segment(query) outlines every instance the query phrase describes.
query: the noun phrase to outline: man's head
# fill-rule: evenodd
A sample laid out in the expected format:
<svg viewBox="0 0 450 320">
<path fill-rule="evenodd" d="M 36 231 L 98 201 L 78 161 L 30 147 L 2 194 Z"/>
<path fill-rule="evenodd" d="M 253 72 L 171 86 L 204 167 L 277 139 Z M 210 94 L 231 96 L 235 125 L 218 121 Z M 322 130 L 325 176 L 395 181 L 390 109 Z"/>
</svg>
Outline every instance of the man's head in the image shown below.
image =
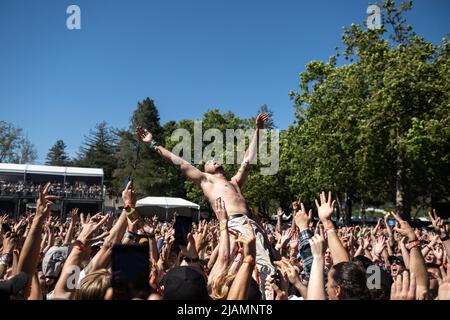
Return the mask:
<svg viewBox="0 0 450 320">
<path fill-rule="evenodd" d="M 330 300 L 335 300 L 358 299 L 362 300 L 369 299 L 369 291 L 367 287 L 366 273 L 360 266 L 352 262 L 342 262 L 333 266 L 328 275 L 328 292 Z"/>
<path fill-rule="evenodd" d="M 325 268 L 326 266 L 329 270 L 332 266 L 333 262 L 330 249 L 328 247 L 325 252 L 324 260 L 325 264 Z"/>
<path fill-rule="evenodd" d="M 209 160 L 205 163 L 204 168 L 204 172 L 206 173 L 213 174 L 220 173 L 224 173 L 224 169 L 222 164 L 215 160 Z"/>
<path fill-rule="evenodd" d="M 164 289 L 163 300 L 209 300 L 206 280 L 204 275 L 201 271 L 191 267 L 184 266 L 180 266 L 171 269 L 164 277 L 163 282 Z"/>
</svg>

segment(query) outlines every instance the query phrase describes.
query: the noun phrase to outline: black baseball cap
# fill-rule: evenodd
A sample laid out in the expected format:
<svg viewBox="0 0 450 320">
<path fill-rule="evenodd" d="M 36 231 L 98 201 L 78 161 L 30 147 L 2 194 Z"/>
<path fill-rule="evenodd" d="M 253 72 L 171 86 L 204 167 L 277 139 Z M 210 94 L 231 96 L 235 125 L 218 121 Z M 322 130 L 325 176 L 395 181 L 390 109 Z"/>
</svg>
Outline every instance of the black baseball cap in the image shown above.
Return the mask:
<svg viewBox="0 0 450 320">
<path fill-rule="evenodd" d="M 191 267 L 185 266 L 180 266 L 172 269 L 164 276 L 163 283 L 164 287 L 163 300 L 210 300 L 208 293 L 206 280 L 201 271 Z"/>
<path fill-rule="evenodd" d="M 11 295 L 15 295 L 19 293 L 22 289 L 24 289 L 27 284 L 28 280 L 28 275 L 24 272 L 19 272 L 18 274 L 14 276 L 7 280 L 1 280 L 0 283 L 0 300 L 9 300 L 11 296 Z"/>
<path fill-rule="evenodd" d="M 389 263 L 392 264 L 395 262 L 398 264 L 402 264 L 401 265 L 405 266 L 404 262 L 403 257 L 399 256 L 389 256 L 388 259 Z"/>
</svg>

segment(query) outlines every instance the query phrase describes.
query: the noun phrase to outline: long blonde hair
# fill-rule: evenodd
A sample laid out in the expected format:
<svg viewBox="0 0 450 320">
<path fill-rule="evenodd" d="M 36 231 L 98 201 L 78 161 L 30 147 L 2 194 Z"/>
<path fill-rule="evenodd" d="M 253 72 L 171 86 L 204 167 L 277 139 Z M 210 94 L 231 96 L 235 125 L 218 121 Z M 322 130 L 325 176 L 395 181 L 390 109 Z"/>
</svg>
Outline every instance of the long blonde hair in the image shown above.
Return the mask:
<svg viewBox="0 0 450 320">
<path fill-rule="evenodd" d="M 234 280 L 235 276 L 229 273 L 229 268 L 228 268 L 222 272 L 217 274 L 208 285 L 208 289 L 210 297 L 215 300 L 226 300 L 230 287 Z"/>
<path fill-rule="evenodd" d="M 75 300 L 104 300 L 105 295 L 107 290 L 111 287 L 111 273 L 106 269 L 101 269 L 90 273 L 83 278 L 80 283 L 80 288 L 76 290 L 75 296 Z"/>
</svg>

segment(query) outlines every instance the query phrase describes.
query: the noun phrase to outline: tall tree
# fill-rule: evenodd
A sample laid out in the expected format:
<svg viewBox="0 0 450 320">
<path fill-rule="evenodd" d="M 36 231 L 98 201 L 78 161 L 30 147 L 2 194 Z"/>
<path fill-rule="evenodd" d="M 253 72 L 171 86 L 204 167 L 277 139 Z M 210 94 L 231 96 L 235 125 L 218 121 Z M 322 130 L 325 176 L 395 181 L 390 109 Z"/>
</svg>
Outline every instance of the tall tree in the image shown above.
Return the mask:
<svg viewBox="0 0 450 320">
<path fill-rule="evenodd" d="M 48 165 L 59 166 L 68 166 L 70 163 L 70 158 L 66 152 L 66 147 L 67 147 L 63 140 L 57 140 L 57 142 L 52 146 L 47 154 L 46 160 L 46 164 Z"/>
<path fill-rule="evenodd" d="M 166 170 L 167 166 L 161 158 L 153 151 L 149 147 L 138 140 L 135 133 L 135 128 L 138 127 L 148 128 L 152 133 L 155 140 L 161 143 L 164 135 L 163 129 L 160 123 L 159 113 L 154 103 L 150 98 L 146 99 L 138 103 L 137 107 L 132 116 L 128 130 L 122 130 L 120 137 L 119 149 L 117 154 L 118 166 L 114 173 L 114 183 L 116 191 L 120 190 L 119 186 L 122 185 L 129 176 L 133 177 L 136 190 L 140 195 L 151 195 L 156 196 L 170 193 L 171 188 L 166 176 Z"/>
<path fill-rule="evenodd" d="M 335 191 L 350 193 L 356 198 L 367 203 L 374 200 L 395 201 L 397 211 L 407 220 L 410 216 L 411 206 L 429 198 L 430 182 L 435 190 L 441 191 L 439 198 L 449 197 L 448 190 L 442 186 L 449 185 L 450 177 L 448 167 L 449 115 L 448 111 L 449 91 L 449 46 L 446 38 L 441 45 L 434 45 L 417 36 L 403 18 L 403 12 L 412 8 L 412 1 L 396 6 L 393 1 L 387 0 L 380 4 L 384 11 L 384 27 L 379 30 L 366 30 L 360 25 L 353 25 L 345 30 L 342 40 L 345 46 L 344 57 L 349 63 L 337 67 L 339 53 L 327 62 L 312 61 L 301 75 L 299 93 L 291 93 L 296 101 L 298 128 L 291 128 L 288 133 L 297 144 L 297 150 L 290 145 L 284 152 L 296 161 L 297 173 L 291 180 L 291 186 L 303 189 L 303 193 L 318 192 L 317 188 L 331 188 Z M 426 168 L 427 180 L 423 179 L 422 168 Z M 428 151 L 429 159 L 424 156 Z"/>
<path fill-rule="evenodd" d="M 37 152 L 33 144 L 23 135 L 23 131 L 21 128 L 17 128 L 12 124 L 4 121 L 0 121 L 0 162 L 6 162 L 23 164 L 28 163 L 33 163 L 37 158 Z"/>
<path fill-rule="evenodd" d="M 91 130 L 85 138 L 78 155 L 78 158 L 75 163 L 80 166 L 95 168 L 104 168 L 104 183 L 109 188 L 112 184 L 112 175 L 117 166 L 117 161 L 115 155 L 117 151 L 117 133 L 105 122 L 101 122 L 95 126 L 95 129 Z"/>
</svg>

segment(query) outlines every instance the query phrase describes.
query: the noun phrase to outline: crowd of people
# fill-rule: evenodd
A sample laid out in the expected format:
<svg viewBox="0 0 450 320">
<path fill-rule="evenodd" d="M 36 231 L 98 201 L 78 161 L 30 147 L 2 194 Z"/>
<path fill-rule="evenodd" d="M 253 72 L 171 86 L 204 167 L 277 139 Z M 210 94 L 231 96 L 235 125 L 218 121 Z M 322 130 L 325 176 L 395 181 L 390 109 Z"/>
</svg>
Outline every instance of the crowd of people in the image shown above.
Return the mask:
<svg viewBox="0 0 450 320">
<path fill-rule="evenodd" d="M 48 193 L 60 197 L 69 198 L 92 199 L 103 199 L 103 189 L 101 185 L 97 184 L 93 184 L 89 185 L 81 182 L 69 183 L 53 182 Z M 38 196 L 40 184 L 31 182 L 18 181 L 14 182 L 2 181 L 0 179 L 0 196 L 9 196 L 13 195 L 18 196 Z"/>
<path fill-rule="evenodd" d="M 394 212 L 389 213 L 374 226 L 352 226 L 337 228 L 332 218 L 334 211 L 330 193 L 327 197 L 323 192 L 316 203 L 317 215 L 296 200 L 292 204 L 292 221 L 283 224 L 281 211 L 277 224 L 273 225 L 263 219 L 248 220 L 239 229 L 233 228 L 224 201 L 219 198 L 214 205 L 215 219 L 193 222 L 184 245 L 176 246 L 176 217 L 171 221 L 159 221 L 157 217 L 143 219 L 129 210 L 137 202 L 130 184 L 123 192 L 123 199 L 127 206 L 118 217 L 108 214 L 85 215 L 74 208 L 65 222 L 48 214 L 55 196 L 49 195 L 50 184 L 40 191 L 36 213 L 25 215 L 18 219 L 7 216 L 0 217 L 1 258 L 0 263 L 0 296 L 4 299 L 66 299 L 99 300 L 115 298 L 113 247 L 118 244 L 146 247 L 149 259 L 149 275 L 128 289 L 126 297 L 130 299 L 248 300 L 323 300 L 328 299 L 423 300 L 427 299 L 450 300 L 450 273 L 447 268 L 450 251 L 449 228 L 433 211 L 429 213 L 433 229 L 415 229 Z M 390 217 L 396 219 L 396 225 L 392 228 L 387 221 Z M 259 247 L 257 238 L 262 239 L 267 249 Z"/>
<path fill-rule="evenodd" d="M 263 127 L 268 115 L 258 115 L 256 122 L 256 130 L 239 170 L 229 181 L 225 176 L 223 166 L 215 160 L 206 161 L 203 171 L 161 146 L 146 129 L 137 128 L 137 136 L 160 156 L 176 167 L 202 190 L 215 214 L 215 219 L 193 222 L 184 216 L 177 216 L 171 221 L 161 221 L 156 217 L 143 219 L 136 207 L 136 196 L 131 180 L 122 193 L 124 207 L 120 216 L 99 213 L 94 215 L 80 213 L 75 208 L 65 222 L 49 215 L 56 198 L 50 183 L 40 187 L 35 214 L 29 214 L 16 219 L 9 216 L 1 217 L 0 299 L 126 300 L 130 299 L 167 300 L 440 300 L 450 300 L 450 272 L 447 267 L 450 254 L 449 226 L 432 210 L 428 215 L 433 228 L 414 228 L 398 214 L 391 212 L 382 217 L 375 226 L 362 225 L 340 226 L 335 222 L 335 204 L 330 193 L 321 193 L 313 208 L 306 208 L 300 201 L 292 201 L 290 223 L 283 223 L 283 210 L 278 210 L 277 223 L 273 225 L 250 209 L 241 191 L 250 171 L 250 162 L 255 155 L 259 131 Z"/>
</svg>

